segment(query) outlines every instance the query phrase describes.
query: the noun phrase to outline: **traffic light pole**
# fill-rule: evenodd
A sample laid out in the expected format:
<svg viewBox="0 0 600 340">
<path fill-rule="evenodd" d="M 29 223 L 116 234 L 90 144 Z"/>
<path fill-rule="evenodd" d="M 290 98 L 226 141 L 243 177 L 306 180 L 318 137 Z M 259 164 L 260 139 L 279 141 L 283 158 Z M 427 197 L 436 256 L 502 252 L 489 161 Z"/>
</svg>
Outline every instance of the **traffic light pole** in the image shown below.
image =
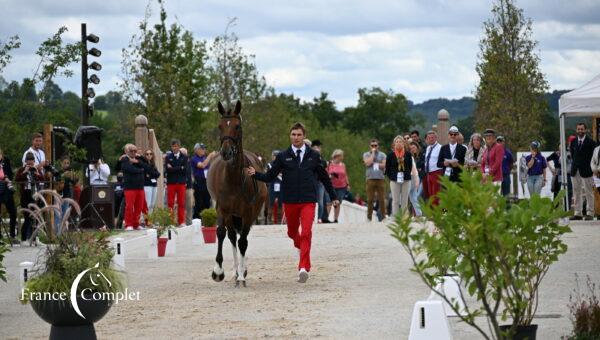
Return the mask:
<svg viewBox="0 0 600 340">
<path fill-rule="evenodd" d="M 89 118 L 88 103 L 89 101 L 87 96 L 88 80 L 87 45 L 87 40 L 86 23 L 82 23 L 81 26 L 82 59 L 81 61 L 82 79 L 81 77 L 82 85 L 82 92 L 81 98 L 82 102 L 81 123 L 82 126 L 86 126 L 89 125 Z"/>
</svg>

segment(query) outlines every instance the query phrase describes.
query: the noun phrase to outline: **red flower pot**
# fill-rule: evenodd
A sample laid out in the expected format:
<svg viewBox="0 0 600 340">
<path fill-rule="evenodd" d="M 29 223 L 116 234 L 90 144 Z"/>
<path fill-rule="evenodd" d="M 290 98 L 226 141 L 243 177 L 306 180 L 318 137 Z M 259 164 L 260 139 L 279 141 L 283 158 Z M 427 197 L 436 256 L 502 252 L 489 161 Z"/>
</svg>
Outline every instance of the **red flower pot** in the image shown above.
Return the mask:
<svg viewBox="0 0 600 340">
<path fill-rule="evenodd" d="M 159 238 L 158 239 L 158 248 L 157 246 L 158 252 L 158 256 L 160 257 L 164 257 L 168 240 L 169 239 L 165 237 L 161 237 Z"/>
<path fill-rule="evenodd" d="M 216 231 L 217 227 L 215 226 L 207 227 L 203 226 L 202 229 L 203 236 L 205 244 L 206 243 L 215 243 L 216 241 Z"/>
</svg>

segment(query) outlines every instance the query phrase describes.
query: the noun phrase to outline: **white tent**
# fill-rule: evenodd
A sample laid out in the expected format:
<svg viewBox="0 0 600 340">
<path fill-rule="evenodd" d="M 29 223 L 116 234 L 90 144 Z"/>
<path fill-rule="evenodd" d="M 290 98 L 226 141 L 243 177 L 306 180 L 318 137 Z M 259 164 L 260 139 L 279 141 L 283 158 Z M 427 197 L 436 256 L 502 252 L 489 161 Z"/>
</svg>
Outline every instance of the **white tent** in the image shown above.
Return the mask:
<svg viewBox="0 0 600 340">
<path fill-rule="evenodd" d="M 570 92 L 564 94 L 560 97 L 559 102 L 560 137 L 562 142 L 561 145 L 561 155 L 567 155 L 566 150 L 565 119 L 568 117 L 576 117 L 591 116 L 595 114 L 600 114 L 600 75 L 597 76 L 581 87 Z M 562 170 L 562 184 L 565 191 L 567 184 L 567 172 Z M 561 157 L 561 163 L 562 169 L 566 169 L 566 157 Z M 568 208 L 569 202 L 564 206 Z"/>
</svg>

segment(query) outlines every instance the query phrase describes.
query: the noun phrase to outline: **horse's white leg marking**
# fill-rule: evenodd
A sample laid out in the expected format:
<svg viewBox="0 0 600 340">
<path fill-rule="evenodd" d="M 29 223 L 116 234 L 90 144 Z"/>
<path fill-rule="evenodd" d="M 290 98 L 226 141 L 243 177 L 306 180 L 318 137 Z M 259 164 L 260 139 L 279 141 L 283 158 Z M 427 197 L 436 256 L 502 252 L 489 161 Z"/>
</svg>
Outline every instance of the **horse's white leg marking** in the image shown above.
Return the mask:
<svg viewBox="0 0 600 340">
<path fill-rule="evenodd" d="M 237 281 L 245 281 L 244 272 L 245 274 L 246 269 L 245 260 L 245 256 L 240 254 L 241 257 L 239 265 L 238 270 L 239 275 L 238 276 Z"/>
<path fill-rule="evenodd" d="M 232 244 L 233 259 L 234 263 L 233 268 L 233 273 L 232 277 L 235 278 L 236 274 L 236 270 L 238 269 L 238 256 L 237 247 L 233 245 Z"/>
</svg>

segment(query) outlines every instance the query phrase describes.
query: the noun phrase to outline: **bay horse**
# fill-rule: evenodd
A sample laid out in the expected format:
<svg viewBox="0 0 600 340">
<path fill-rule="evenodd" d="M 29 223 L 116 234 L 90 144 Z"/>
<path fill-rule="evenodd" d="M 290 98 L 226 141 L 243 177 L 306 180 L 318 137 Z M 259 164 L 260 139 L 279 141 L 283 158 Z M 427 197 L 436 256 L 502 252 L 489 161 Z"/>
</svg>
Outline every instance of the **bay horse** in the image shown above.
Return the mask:
<svg viewBox="0 0 600 340">
<path fill-rule="evenodd" d="M 216 257 L 216 263 L 212 272 L 212 278 L 217 282 L 223 281 L 224 277 L 222 248 L 226 233 L 232 245 L 234 264 L 234 274 L 237 288 L 241 283 L 245 288 L 247 271 L 245 257 L 248 244 L 247 237 L 253 223 L 257 218 L 267 197 L 267 188 L 265 183 L 257 181 L 245 173 L 244 168 L 251 166 L 259 171 L 263 169 L 262 164 L 255 154 L 243 149 L 241 106 L 241 102 L 238 100 L 233 111 L 226 111 L 220 101 L 217 106 L 221 116 L 219 125 L 220 135 L 220 154 L 211 162 L 207 180 L 207 186 L 212 198 L 216 200 L 218 249 Z M 238 247 L 241 256 L 238 262 Z"/>
</svg>

